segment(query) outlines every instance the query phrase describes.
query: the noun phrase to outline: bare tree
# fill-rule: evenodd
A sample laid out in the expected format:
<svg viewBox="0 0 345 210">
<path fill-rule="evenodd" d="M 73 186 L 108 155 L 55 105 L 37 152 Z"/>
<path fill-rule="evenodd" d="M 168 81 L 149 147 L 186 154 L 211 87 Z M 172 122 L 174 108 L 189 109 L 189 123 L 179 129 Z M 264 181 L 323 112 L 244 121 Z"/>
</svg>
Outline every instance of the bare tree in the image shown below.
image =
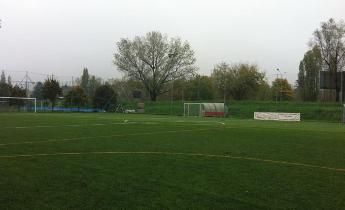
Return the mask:
<svg viewBox="0 0 345 210">
<path fill-rule="evenodd" d="M 334 19 L 330 19 L 326 22 L 321 23 L 321 28 L 316 30 L 314 33 L 314 44 L 318 46 L 321 52 L 321 56 L 325 66 L 326 70 L 330 71 L 334 84 L 337 84 L 339 78 L 337 76 L 337 72 L 342 71 L 345 65 L 345 25 L 344 21 L 340 21 L 337 23 Z M 340 87 L 336 86 L 338 94 Z M 339 100 L 339 96 L 337 93 L 337 101 Z"/>
<path fill-rule="evenodd" d="M 118 52 L 114 54 L 114 63 L 120 71 L 124 72 L 129 77 L 140 81 L 148 92 L 152 101 L 156 101 L 157 97 L 158 96 L 168 91 L 167 88 L 167 83 L 171 82 L 177 79 L 184 78 L 194 74 L 196 72 L 194 52 L 186 41 L 184 43 L 178 38 L 174 38 L 168 39 L 167 36 L 163 36 L 160 32 L 149 32 L 143 37 L 135 37 L 135 40 L 123 39 L 117 43 L 117 48 Z"/>
</svg>

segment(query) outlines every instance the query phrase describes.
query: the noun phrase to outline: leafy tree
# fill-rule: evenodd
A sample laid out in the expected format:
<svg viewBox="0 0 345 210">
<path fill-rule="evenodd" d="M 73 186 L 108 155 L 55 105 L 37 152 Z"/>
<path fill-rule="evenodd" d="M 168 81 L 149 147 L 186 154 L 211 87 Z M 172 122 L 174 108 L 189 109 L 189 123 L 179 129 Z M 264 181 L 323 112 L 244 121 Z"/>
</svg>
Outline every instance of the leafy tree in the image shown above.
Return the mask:
<svg viewBox="0 0 345 210">
<path fill-rule="evenodd" d="M 26 90 L 21 88 L 17 85 L 16 85 L 10 89 L 10 96 L 13 97 L 26 97 Z M 21 108 L 19 107 L 24 105 L 24 101 L 19 99 L 11 99 L 10 101 L 10 105 L 13 105 L 18 106 L 18 111 L 19 109 Z"/>
<path fill-rule="evenodd" d="M 163 100 L 171 100 L 173 96 L 173 100 L 177 100 L 176 101 L 180 100 L 184 101 L 185 100 L 192 100 L 188 98 L 190 96 L 186 96 L 187 90 L 188 89 L 187 85 L 190 80 L 193 80 L 193 77 L 188 80 L 186 79 L 177 79 L 166 85 L 170 87 L 170 91 L 166 93 L 159 96 L 160 99 Z"/>
<path fill-rule="evenodd" d="M 185 87 L 185 98 L 188 100 L 210 100 L 214 98 L 214 88 L 213 81 L 210 77 L 197 75 L 197 76 L 193 78 L 186 82 Z"/>
<path fill-rule="evenodd" d="M 6 77 L 4 71 L 2 71 L 0 81 L 0 96 L 5 97 L 9 97 L 11 94 L 11 87 L 12 89 L 11 85 L 7 84 L 6 81 Z"/>
<path fill-rule="evenodd" d="M 131 100 L 135 97 L 133 97 L 133 92 L 136 91 L 140 91 L 142 95 L 143 98 L 145 98 L 145 95 L 144 95 L 142 90 L 144 90 L 141 83 L 139 81 L 131 79 L 125 78 L 121 78 L 123 79 L 112 79 L 107 81 L 107 82 L 112 88 L 116 93 L 119 101 L 123 100 L 126 101 Z"/>
<path fill-rule="evenodd" d="M 182 43 L 181 39 L 175 38 L 169 39 L 158 32 L 149 32 L 143 37 L 137 37 L 133 40 L 123 39 L 117 43 L 117 53 L 114 54 L 114 63 L 120 71 L 124 72 L 130 78 L 140 81 L 148 92 L 152 101 L 156 101 L 157 97 L 158 96 L 168 91 L 169 86 L 167 84 L 177 79 L 188 77 L 194 74 L 196 70 L 194 66 L 195 60 L 194 53 L 190 46 L 187 42 Z"/>
<path fill-rule="evenodd" d="M 48 99 L 51 103 L 52 109 L 53 112 L 55 104 L 58 97 L 59 96 L 62 94 L 62 90 L 60 86 L 58 81 L 52 78 L 47 78 L 49 79 L 46 79 L 43 85 L 42 91 L 42 95 L 44 99 Z"/>
<path fill-rule="evenodd" d="M 228 98 L 230 97 L 229 90 L 229 85 L 226 84 L 229 82 L 228 78 L 228 73 L 230 70 L 230 65 L 224 62 L 221 63 L 215 66 L 211 75 L 215 88 L 217 91 L 220 97 L 224 97 L 224 99 Z"/>
<path fill-rule="evenodd" d="M 298 78 L 297 83 L 297 91 L 300 98 L 305 101 L 316 101 L 318 97 L 319 91 L 319 74 L 322 68 L 322 60 L 320 51 L 318 47 L 314 45 L 313 49 L 309 50 L 304 56 L 303 60 L 300 62 Z"/>
<path fill-rule="evenodd" d="M 84 91 L 85 92 L 89 91 L 88 90 L 89 79 L 90 77 L 88 71 L 88 70 L 89 69 L 85 68 L 84 67 L 83 72 L 81 79 L 80 85 L 81 87 Z"/>
<path fill-rule="evenodd" d="M 94 96 L 96 90 L 102 83 L 102 82 L 101 78 L 97 78 L 97 77 L 92 75 L 90 78 L 88 83 L 87 94 L 90 98 Z"/>
<path fill-rule="evenodd" d="M 34 87 L 33 91 L 31 95 L 31 97 L 35 98 L 39 100 L 42 100 L 43 98 L 43 83 L 41 82 L 37 82 L 35 86 Z"/>
<path fill-rule="evenodd" d="M 2 83 L 1 81 L 0 86 L 0 96 L 5 97 L 9 97 L 11 94 L 11 86 L 5 83 Z"/>
<path fill-rule="evenodd" d="M 267 100 L 272 100 L 272 91 L 270 85 L 266 82 L 262 82 L 259 86 L 254 98 L 253 99 L 262 101 Z"/>
<path fill-rule="evenodd" d="M 285 79 L 276 78 L 272 83 L 272 90 L 275 94 L 276 100 L 283 101 L 291 100 L 294 98 L 293 94 L 293 90 L 291 84 Z"/>
<path fill-rule="evenodd" d="M 12 86 L 12 81 L 11 76 L 8 76 L 7 83 L 9 86 Z"/>
<path fill-rule="evenodd" d="M 2 83 L 2 84 L 6 83 L 6 77 L 4 71 L 2 71 L 0 79 L 0 83 Z"/>
<path fill-rule="evenodd" d="M 242 100 L 247 99 L 254 98 L 258 91 L 261 85 L 268 84 L 265 80 L 265 73 L 259 71 L 258 67 L 256 65 L 252 65 L 243 63 L 231 65 L 231 66 L 225 63 L 221 63 L 215 67 L 212 73 L 212 77 L 214 81 L 215 86 L 218 90 L 218 92 L 222 93 L 226 98 L 230 97 L 237 100 Z"/>
<path fill-rule="evenodd" d="M 84 92 L 88 97 L 90 99 L 94 96 L 95 92 L 95 91 L 102 83 L 102 79 L 93 75 L 90 75 L 87 68 L 84 68 L 83 71 L 81 78 L 77 78 L 76 81 L 77 85 L 81 87 L 84 91 Z"/>
<path fill-rule="evenodd" d="M 343 20 L 337 23 L 334 19 L 330 19 L 326 22 L 321 23 L 321 27 L 314 32 L 314 40 L 313 44 L 317 46 L 320 50 L 321 57 L 326 70 L 330 71 L 332 80 L 333 80 L 334 84 L 337 84 L 339 79 L 341 79 L 337 77 L 337 72 L 342 71 L 345 65 L 345 24 Z M 340 91 L 340 87 L 336 86 L 336 90 L 338 94 Z M 337 93 L 336 100 L 339 101 L 339 96 Z"/>
<path fill-rule="evenodd" d="M 93 99 L 93 107 L 95 108 L 99 108 L 103 109 L 107 111 L 112 111 L 117 103 L 117 95 L 116 93 L 109 84 L 104 84 L 106 85 L 102 85 L 96 89 L 95 95 Z"/>
<path fill-rule="evenodd" d="M 88 98 L 86 94 L 85 94 L 83 89 L 79 86 L 75 86 L 69 91 L 68 92 L 64 97 L 64 101 L 65 105 L 70 106 L 77 106 L 79 110 L 79 108 L 84 105 L 88 102 Z"/>
</svg>

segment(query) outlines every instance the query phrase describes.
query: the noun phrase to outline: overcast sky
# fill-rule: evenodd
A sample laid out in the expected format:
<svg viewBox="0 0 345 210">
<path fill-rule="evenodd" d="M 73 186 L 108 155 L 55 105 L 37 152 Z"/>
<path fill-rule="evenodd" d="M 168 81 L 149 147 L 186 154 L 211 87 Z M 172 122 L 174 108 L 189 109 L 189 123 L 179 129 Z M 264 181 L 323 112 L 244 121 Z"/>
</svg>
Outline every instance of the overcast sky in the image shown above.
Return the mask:
<svg viewBox="0 0 345 210">
<path fill-rule="evenodd" d="M 116 49 L 116 43 L 121 38 L 132 38 L 137 35 L 142 35 L 150 31 L 158 31 L 173 37 L 179 37 L 189 42 L 196 53 L 197 63 L 201 74 L 210 75 L 214 65 L 223 61 L 231 63 L 244 62 L 256 63 L 266 73 L 269 80 L 274 79 L 275 68 L 280 68 L 291 82 L 296 81 L 299 63 L 308 47 L 307 43 L 312 37 L 312 33 L 322 22 L 332 17 L 337 20 L 345 19 L 345 0 L 339 0 L 121 0 L 0 0 L 0 19 L 2 19 L 2 28 L 0 28 L 0 70 L 6 70 L 19 79 L 23 75 L 12 71 L 26 71 L 70 77 L 80 75 L 83 68 L 87 67 L 91 73 L 106 78 L 122 77 L 112 63 L 113 55 Z"/>
</svg>

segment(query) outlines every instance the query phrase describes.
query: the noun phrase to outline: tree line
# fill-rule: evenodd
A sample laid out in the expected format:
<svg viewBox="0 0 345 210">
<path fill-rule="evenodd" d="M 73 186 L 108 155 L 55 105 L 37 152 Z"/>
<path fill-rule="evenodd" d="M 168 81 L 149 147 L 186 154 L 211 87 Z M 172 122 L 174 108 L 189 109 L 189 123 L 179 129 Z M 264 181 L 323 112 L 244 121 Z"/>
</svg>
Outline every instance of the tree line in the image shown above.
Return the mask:
<svg viewBox="0 0 345 210">
<path fill-rule="evenodd" d="M 275 92 L 283 90 L 283 97 L 279 96 L 279 100 L 289 100 L 293 99 L 293 91 L 291 86 L 285 79 L 278 79 L 272 83 L 271 87 L 265 79 L 265 73 L 259 70 L 258 66 L 245 63 L 233 64 L 222 63 L 215 66 L 211 76 L 194 74 L 187 78 L 181 78 L 173 80 L 166 84 L 166 92 L 157 95 L 156 99 L 165 100 L 199 101 L 228 100 L 274 100 L 276 96 Z M 152 100 L 150 93 L 146 91 L 145 86 L 139 81 L 131 78 L 115 79 L 111 79 L 104 82 L 99 78 L 93 75 L 89 75 L 88 69 L 84 68 L 81 77 L 77 78 L 74 86 L 61 85 L 53 76 L 48 78 L 43 82 L 37 82 L 31 92 L 30 97 L 49 102 L 52 111 L 57 104 L 64 107 L 79 108 L 86 107 L 98 109 L 103 109 L 107 111 L 114 111 L 118 103 L 132 101 L 138 101 Z M 6 96 L 19 97 L 26 97 L 26 90 L 19 86 L 12 86 L 2 79 L 0 85 L 1 95 Z M 12 91 L 7 94 L 2 94 L 7 86 Z M 20 106 L 24 102 L 18 102 Z M 4 78 L 4 72 L 1 77 Z"/>
<path fill-rule="evenodd" d="M 11 78 L 9 75 L 6 80 L 6 77 L 4 71 L 1 72 L 0 81 L 0 96 L 5 97 L 26 97 L 26 90 L 21 88 L 20 86 L 16 85 L 13 86 L 12 83 Z M 21 100 L 15 100 L 15 99 L 10 101 L 10 105 L 14 106 L 18 106 L 18 109 L 23 103 L 23 101 Z"/>
<path fill-rule="evenodd" d="M 269 100 L 273 98 L 276 100 L 289 100 L 296 99 L 306 101 L 316 101 L 320 99 L 320 89 L 326 89 L 326 92 L 331 92 L 334 88 L 336 101 L 343 101 L 344 95 L 344 86 L 343 72 L 345 65 L 345 24 L 342 20 L 337 23 L 334 19 L 330 19 L 326 22 L 322 22 L 320 28 L 316 29 L 313 34 L 313 38 L 309 44 L 310 48 L 301 61 L 299 67 L 298 79 L 293 87 L 289 84 L 287 80 L 282 78 L 277 78 L 270 86 L 265 79 L 265 74 L 259 70 L 257 66 L 244 63 L 234 64 L 221 63 L 215 66 L 211 76 L 202 76 L 197 74 L 194 52 L 188 42 L 177 38 L 170 38 L 158 32 L 150 32 L 143 36 L 137 36 L 133 40 L 127 39 L 121 39 L 117 44 L 117 50 L 114 56 L 114 63 L 119 71 L 123 72 L 125 77 L 131 80 L 137 81 L 148 94 L 152 101 L 156 101 L 157 97 L 164 95 L 172 89 L 174 83 L 180 85 L 179 89 L 183 90 L 181 94 L 188 99 L 199 99 L 203 100 L 223 97 L 225 99 L 246 100 L 250 99 Z M 329 83 L 331 87 L 320 87 L 320 71 L 326 72 L 330 79 Z M 187 92 L 194 89 L 193 93 Z"/>
<path fill-rule="evenodd" d="M 133 40 L 125 39 L 120 40 L 117 44 L 117 51 L 114 55 L 114 63 L 128 81 L 137 81 L 137 89 L 143 89 L 152 101 L 156 101 L 158 97 L 163 98 L 169 96 L 180 98 L 184 100 L 203 100 L 224 99 L 247 100 L 251 99 L 264 100 L 271 100 L 279 95 L 279 100 L 289 100 L 293 99 L 293 89 L 286 79 L 278 79 L 273 82 L 272 86 L 268 84 L 265 74 L 258 66 L 246 63 L 231 64 L 223 63 L 216 65 L 212 72 L 211 76 L 205 76 L 197 74 L 198 69 L 195 65 L 196 59 L 189 43 L 178 38 L 169 38 L 159 32 L 150 32 L 143 36 L 137 36 Z M 280 92 L 276 95 L 274 92 Z"/>
<path fill-rule="evenodd" d="M 100 79 L 93 75 L 89 75 L 87 68 L 84 68 L 83 71 L 82 76 L 76 80 L 76 85 L 72 86 L 61 86 L 57 80 L 52 77 L 47 78 L 44 83 L 38 82 L 35 86 L 31 96 L 40 100 L 45 100 L 49 101 L 53 110 L 58 100 L 61 99 L 59 104 L 65 107 L 78 108 L 86 107 L 98 109 L 103 109 L 108 111 L 113 110 L 117 102 L 117 95 L 115 91 L 108 82 L 103 84 Z"/>
<path fill-rule="evenodd" d="M 60 103 L 67 107 L 81 107 L 85 106 L 110 110 L 114 108 L 118 101 L 140 100 L 180 100 L 184 101 L 231 100 L 273 100 L 280 101 L 293 100 L 314 101 L 318 100 L 320 93 L 320 71 L 330 71 L 331 82 L 338 84 L 340 79 L 338 72 L 342 72 L 345 66 L 345 25 L 343 21 L 337 22 L 331 19 L 321 24 L 320 28 L 315 30 L 312 40 L 309 44 L 310 48 L 305 54 L 299 65 L 298 79 L 293 87 L 285 78 L 277 78 L 269 85 L 265 73 L 257 65 L 248 63 L 227 63 L 223 62 L 215 65 L 210 76 L 198 74 L 198 69 L 195 64 L 196 60 L 194 53 L 189 43 L 178 38 L 169 38 L 159 32 L 150 32 L 143 36 L 137 36 L 133 39 L 121 39 L 117 44 L 113 59 L 114 64 L 123 75 L 123 79 L 110 79 L 105 82 L 100 78 L 94 75 L 90 75 L 87 68 L 83 69 L 81 77 L 76 80 L 76 84 L 70 87 L 60 85 L 58 81 L 52 77 L 36 84 L 32 93 L 32 97 L 50 101 L 53 108 L 60 96 Z M 0 96 L 26 96 L 26 91 L 17 86 L 12 86 L 10 77 L 6 79 L 2 71 L 0 85 Z M 342 87 L 336 85 L 335 89 L 338 93 Z M 336 99 L 340 100 L 338 94 Z"/>
<path fill-rule="evenodd" d="M 57 104 L 66 107 L 71 107 L 80 108 L 85 106 L 97 109 L 103 109 L 109 111 L 113 109 L 117 103 L 117 95 L 113 87 L 107 82 L 102 84 L 100 79 L 93 76 L 89 76 L 87 68 L 85 68 L 80 79 L 77 79 L 75 86 L 62 86 L 57 79 L 53 77 L 49 77 L 43 82 L 37 82 L 34 87 L 30 95 L 27 95 L 27 90 L 20 86 L 11 84 L 11 77 L 9 76 L 7 80 L 3 70 L 1 74 L 0 85 L 0 96 L 5 97 L 30 97 L 35 98 L 38 100 L 49 102 L 52 111 Z M 8 106 L 18 106 L 18 109 L 24 105 L 25 101 L 10 98 Z"/>
</svg>

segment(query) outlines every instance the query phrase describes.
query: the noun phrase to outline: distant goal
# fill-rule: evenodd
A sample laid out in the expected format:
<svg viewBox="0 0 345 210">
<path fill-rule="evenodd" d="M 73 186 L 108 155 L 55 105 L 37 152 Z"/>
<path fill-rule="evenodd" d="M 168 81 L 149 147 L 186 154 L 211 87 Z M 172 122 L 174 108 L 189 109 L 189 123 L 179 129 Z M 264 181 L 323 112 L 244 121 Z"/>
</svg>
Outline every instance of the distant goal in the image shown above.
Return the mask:
<svg viewBox="0 0 345 210">
<path fill-rule="evenodd" d="M 188 116 L 207 117 L 224 117 L 227 115 L 228 111 L 228 110 L 227 106 L 223 103 L 184 103 L 184 116 Z"/>
<path fill-rule="evenodd" d="M 20 97 L 0 97 L 0 112 L 35 112 L 36 114 L 37 108 L 37 102 L 36 98 Z"/>
</svg>

